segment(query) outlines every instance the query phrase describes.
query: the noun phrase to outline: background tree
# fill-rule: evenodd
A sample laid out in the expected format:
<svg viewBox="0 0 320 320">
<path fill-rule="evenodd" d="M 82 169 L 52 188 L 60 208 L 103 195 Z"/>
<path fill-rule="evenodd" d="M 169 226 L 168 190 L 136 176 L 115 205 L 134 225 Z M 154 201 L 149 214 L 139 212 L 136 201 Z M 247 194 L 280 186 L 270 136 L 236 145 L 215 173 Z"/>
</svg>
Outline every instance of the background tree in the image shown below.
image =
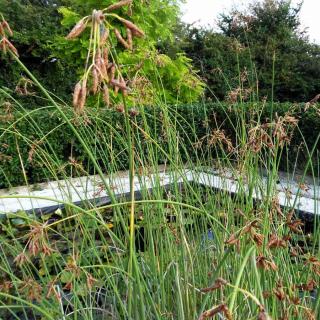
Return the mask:
<svg viewBox="0 0 320 320">
<path fill-rule="evenodd" d="M 240 76 L 246 74 L 248 79 L 246 85 L 254 89 L 258 81 L 260 98 L 267 96 L 271 100 L 271 88 L 274 83 L 274 99 L 280 101 L 308 101 L 320 92 L 320 46 L 309 42 L 305 32 L 301 28 L 299 16 L 301 5 L 293 7 L 290 1 L 268 0 L 261 2 L 255 2 L 244 10 L 234 10 L 229 13 L 220 15 L 219 24 L 221 32 L 216 32 L 210 29 L 198 28 L 194 26 L 181 24 L 175 31 L 176 40 L 173 46 L 168 45 L 162 49 L 169 54 L 182 50 L 192 59 L 194 64 L 207 84 L 206 97 L 212 99 L 226 99 L 230 90 L 234 90 L 239 86 Z M 274 65 L 274 80 L 273 77 L 273 63 Z"/>
<path fill-rule="evenodd" d="M 222 15 L 220 19 L 219 25 L 224 35 L 228 37 L 237 39 L 242 45 L 250 50 L 253 61 L 256 67 L 261 93 L 261 95 L 271 96 L 271 89 L 273 81 L 273 63 L 275 72 L 274 77 L 275 99 L 282 101 L 308 101 L 320 91 L 320 48 L 318 45 L 310 44 L 304 30 L 301 30 L 301 25 L 299 15 L 301 8 L 302 2 L 295 7 L 292 6 L 291 1 L 285 0 L 266 0 L 262 2 L 255 2 L 248 7 L 248 12 L 234 11 L 229 14 Z"/>
<path fill-rule="evenodd" d="M 224 100 L 232 89 L 239 85 L 239 63 L 242 69 L 248 69 L 250 66 L 250 59 L 248 50 L 244 50 L 234 38 L 206 29 L 200 29 L 191 25 L 185 25 L 181 24 L 176 32 L 177 36 L 174 48 L 169 45 L 168 54 L 173 54 L 177 51 L 181 50 L 186 53 L 189 58 L 191 58 L 196 69 L 199 70 L 199 74 L 207 85 L 206 90 L 206 97 L 210 100 Z"/>
</svg>

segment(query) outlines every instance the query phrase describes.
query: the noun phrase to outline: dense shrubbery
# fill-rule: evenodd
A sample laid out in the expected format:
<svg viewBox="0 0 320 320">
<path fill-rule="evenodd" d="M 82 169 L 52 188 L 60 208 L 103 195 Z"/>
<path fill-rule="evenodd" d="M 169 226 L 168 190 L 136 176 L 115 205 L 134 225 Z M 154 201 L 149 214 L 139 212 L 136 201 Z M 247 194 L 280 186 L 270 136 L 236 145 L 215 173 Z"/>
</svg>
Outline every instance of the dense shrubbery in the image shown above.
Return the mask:
<svg viewBox="0 0 320 320">
<path fill-rule="evenodd" d="M 9 113 L 2 118 L 0 133 L 3 141 L 8 142 L 0 148 L 1 171 L 0 176 L 0 188 L 7 187 L 11 185 L 20 185 L 26 183 L 25 177 L 17 172 L 25 172 L 29 184 L 44 181 L 62 176 L 62 171 L 70 174 L 76 162 L 83 172 L 76 172 L 80 175 L 94 172 L 90 169 L 88 156 L 81 146 L 75 139 L 69 126 L 63 122 L 58 112 L 52 108 L 44 108 L 25 113 L 19 112 Z M 205 141 L 202 149 L 197 149 L 194 144 L 207 134 L 218 128 L 225 131 L 226 136 L 235 144 L 236 136 L 235 130 L 240 112 L 246 109 L 248 121 L 254 119 L 258 120 L 258 106 L 250 103 L 229 105 L 225 104 L 195 105 L 185 105 L 169 108 L 169 115 L 175 125 L 183 149 L 179 150 L 182 158 L 191 159 L 201 158 L 201 152 L 216 152 L 215 146 L 210 148 Z M 106 109 L 93 109 L 87 112 L 87 118 L 75 119 L 73 111 L 64 110 L 83 136 L 91 136 L 87 142 L 91 148 L 96 150 L 97 161 L 103 165 L 103 171 L 108 172 L 109 168 L 102 164 L 109 163 L 114 169 L 115 165 L 120 169 L 128 169 L 128 157 L 126 148 L 120 137 L 125 135 L 124 120 L 124 114 Z M 302 167 L 306 164 L 307 155 L 302 136 L 306 141 L 308 148 L 312 148 L 320 131 L 319 117 L 314 107 L 304 112 L 304 105 L 280 104 L 274 104 L 274 112 L 280 116 L 287 112 L 299 119 L 299 130 L 295 130 L 288 152 L 284 152 L 281 162 L 282 168 L 287 169 L 289 164 L 293 166 L 298 157 L 298 164 Z M 145 107 L 141 114 L 131 118 L 136 124 L 150 132 L 151 138 L 165 150 L 169 148 L 167 138 L 163 132 L 162 107 Z M 147 139 L 141 131 L 137 130 L 136 138 L 139 143 L 138 154 L 147 153 L 148 149 L 144 143 Z M 271 106 L 267 105 L 262 111 L 260 120 L 262 124 L 269 119 Z M 106 159 L 105 154 L 112 155 L 113 159 Z M 165 159 L 164 155 L 159 157 L 160 162 Z M 103 153 L 98 151 L 104 147 Z M 96 139 L 92 140 L 93 135 Z"/>
<path fill-rule="evenodd" d="M 71 4 L 69 0 L 48 1 L 32 0 L 28 1 L 12 0 L 2 0 L 0 3 L 0 12 L 8 21 L 14 33 L 12 41 L 19 52 L 21 59 L 30 70 L 32 70 L 37 77 L 44 85 L 61 98 L 67 98 L 71 91 L 72 85 L 76 79 L 76 75 L 66 68 L 66 62 L 59 60 L 53 58 L 50 46 L 56 36 L 66 34 L 66 29 L 60 23 L 62 18 L 57 9 L 59 6 Z M 5 86 L 14 89 L 21 77 L 26 76 L 21 72 L 20 68 L 9 59 L 4 59 L 1 52 L 0 77 L 0 87 Z M 39 99 L 35 100 L 34 97 L 25 97 L 19 96 L 19 99 L 31 105 L 39 105 L 44 102 Z"/>
</svg>

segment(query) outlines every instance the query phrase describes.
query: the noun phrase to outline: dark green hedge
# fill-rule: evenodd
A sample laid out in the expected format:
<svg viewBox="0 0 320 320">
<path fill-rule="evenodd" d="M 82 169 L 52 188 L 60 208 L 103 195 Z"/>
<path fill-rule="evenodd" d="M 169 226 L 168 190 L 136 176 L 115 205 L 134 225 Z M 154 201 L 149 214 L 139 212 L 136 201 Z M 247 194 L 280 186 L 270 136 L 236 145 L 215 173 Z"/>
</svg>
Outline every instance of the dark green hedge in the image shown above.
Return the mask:
<svg viewBox="0 0 320 320">
<path fill-rule="evenodd" d="M 94 173 L 92 166 L 85 151 L 75 138 L 71 129 L 63 120 L 59 112 L 51 108 L 43 108 L 25 113 L 21 112 L 6 113 L 1 109 L 0 126 L 0 188 L 25 184 L 26 180 L 30 183 L 42 182 L 55 177 L 61 178 L 64 171 L 71 174 L 70 158 L 75 159 L 80 169 L 90 173 Z M 178 119 L 170 125 L 176 127 L 180 141 L 182 159 L 195 158 L 200 155 L 193 145 L 196 141 L 218 126 L 223 129 L 230 138 L 235 136 L 233 125 L 236 125 L 240 113 L 244 114 L 248 121 L 253 118 L 258 119 L 257 106 L 249 103 L 244 105 L 223 105 L 219 104 L 197 105 L 185 105 L 168 108 L 169 119 Z M 111 110 L 90 110 L 86 119 L 75 119 L 72 110 L 64 110 L 68 117 L 74 124 L 78 131 L 96 154 L 96 159 L 106 173 L 116 164 L 118 169 L 124 169 L 128 167 L 128 159 L 125 139 L 124 114 Z M 285 114 L 289 109 L 295 117 L 299 118 L 299 127 L 307 143 L 308 147 L 312 148 L 320 131 L 320 118 L 314 107 L 304 111 L 304 105 L 281 104 L 275 104 L 273 116 Z M 168 137 L 164 130 L 164 110 L 159 107 L 150 107 L 131 119 L 145 129 L 147 123 L 150 134 L 164 150 L 169 151 L 170 147 Z M 284 155 L 282 161 L 283 166 L 287 166 L 287 158 L 293 166 L 299 153 L 298 164 L 302 167 L 306 162 L 307 157 L 300 132 L 296 128 L 289 150 Z M 147 138 L 140 130 L 136 136 L 139 141 L 136 145 L 137 153 L 142 157 L 148 158 L 148 149 Z M 266 121 L 270 117 L 271 105 L 263 107 L 261 122 Z M 165 156 L 159 152 L 159 162 L 165 162 Z"/>
</svg>

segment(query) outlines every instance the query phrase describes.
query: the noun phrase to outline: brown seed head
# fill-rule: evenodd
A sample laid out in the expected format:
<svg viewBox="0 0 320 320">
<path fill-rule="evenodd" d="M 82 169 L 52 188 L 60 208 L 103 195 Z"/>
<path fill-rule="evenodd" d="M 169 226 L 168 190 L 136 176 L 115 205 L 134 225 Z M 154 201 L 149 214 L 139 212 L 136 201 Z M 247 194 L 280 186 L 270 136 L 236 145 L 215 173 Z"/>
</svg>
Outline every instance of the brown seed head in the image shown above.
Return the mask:
<svg viewBox="0 0 320 320">
<path fill-rule="evenodd" d="M 274 234 L 272 234 L 269 240 L 268 245 L 269 248 L 278 248 L 283 247 L 281 248 L 286 248 L 287 244 L 285 240 L 279 238 Z"/>
<path fill-rule="evenodd" d="M 115 78 L 116 68 L 114 64 L 112 64 L 109 69 L 109 76 L 110 82 L 114 80 Z"/>
<path fill-rule="evenodd" d="M 240 252 L 240 239 L 238 237 L 237 238 L 235 234 L 232 234 L 229 239 L 224 243 L 227 245 L 235 245 L 237 249 L 238 252 Z"/>
<path fill-rule="evenodd" d="M 38 239 L 31 239 L 33 240 L 29 241 L 28 248 L 28 250 L 32 257 L 33 256 L 37 256 L 39 252 L 40 254 L 41 249 L 41 245 Z"/>
<path fill-rule="evenodd" d="M 261 309 L 258 315 L 258 316 L 257 320 L 272 320 L 271 318 L 264 309 Z"/>
<path fill-rule="evenodd" d="M 263 291 L 263 293 L 262 294 L 265 299 L 269 299 L 271 296 L 272 295 L 270 291 Z"/>
<path fill-rule="evenodd" d="M 278 299 L 278 300 L 282 301 L 286 299 L 287 297 L 286 292 L 285 294 L 284 289 L 282 285 L 282 284 L 278 284 L 276 288 L 273 289 L 274 296 L 275 295 Z"/>
<path fill-rule="evenodd" d="M 121 18 L 118 19 L 127 27 L 127 28 L 131 30 L 133 35 L 137 37 L 142 37 L 146 34 L 144 32 L 133 23 L 131 21 Z"/>
<path fill-rule="evenodd" d="M 109 51 L 108 47 L 104 47 L 106 48 L 103 48 L 102 52 L 102 56 L 104 60 L 104 63 L 106 67 L 106 71 L 108 69 L 109 61 Z"/>
<path fill-rule="evenodd" d="M 139 115 L 139 111 L 137 109 L 133 108 L 132 107 L 129 111 L 129 115 L 132 117 L 137 117 L 135 116 Z"/>
<path fill-rule="evenodd" d="M 12 52 L 14 55 L 19 56 L 17 49 L 14 46 L 6 37 L 3 37 L 0 42 L 0 50 L 1 50 L 6 54 L 8 50 Z"/>
<path fill-rule="evenodd" d="M 116 10 L 124 6 L 129 5 L 132 3 L 132 0 L 123 0 L 111 5 L 106 8 L 107 13 L 108 12 Z"/>
<path fill-rule="evenodd" d="M 201 292 L 206 293 L 210 292 L 223 287 L 223 286 L 227 284 L 227 281 L 221 278 L 217 278 L 219 279 L 216 279 L 213 285 L 209 287 L 200 289 Z"/>
<path fill-rule="evenodd" d="M 218 306 L 206 311 L 200 315 L 199 319 L 197 320 L 203 320 L 214 317 L 216 315 L 220 313 L 223 313 L 225 316 L 227 320 L 232 320 L 232 317 L 227 306 L 228 305 L 222 304 Z"/>
<path fill-rule="evenodd" d="M 106 55 L 107 58 L 108 54 L 108 53 L 101 52 L 101 50 L 99 49 L 96 54 L 94 59 L 96 68 L 97 68 L 98 74 L 103 80 L 107 80 L 108 78 L 107 70 L 108 64 L 108 58 L 106 61 L 103 56 Z"/>
<path fill-rule="evenodd" d="M 118 29 L 116 27 L 114 30 L 115 35 L 117 39 L 126 49 L 130 49 L 130 47 L 128 43 L 126 41 L 121 35 Z"/>
<path fill-rule="evenodd" d="M 259 246 L 262 246 L 263 244 L 264 236 L 261 234 L 256 232 L 252 232 L 254 233 L 251 233 L 252 240 Z"/>
<path fill-rule="evenodd" d="M 127 34 L 127 42 L 129 46 L 129 49 L 132 50 L 133 48 L 133 44 L 132 33 L 131 29 L 127 28 L 126 30 Z"/>
<path fill-rule="evenodd" d="M 66 37 L 67 40 L 73 39 L 77 37 L 82 34 L 82 33 L 85 29 L 87 25 L 88 21 L 88 19 L 87 18 L 83 18 L 77 23 Z"/>
<path fill-rule="evenodd" d="M 103 30 L 100 36 L 100 46 L 104 46 L 106 44 L 109 37 L 109 33 L 110 33 L 109 29 L 103 29 Z"/>
<path fill-rule="evenodd" d="M 312 268 L 312 270 L 316 275 L 320 276 L 320 260 L 317 258 L 312 256 L 310 257 L 309 258 L 305 264 L 310 264 Z"/>
<path fill-rule="evenodd" d="M 287 225 L 292 232 L 297 233 L 303 233 L 302 229 L 300 228 L 305 224 L 299 219 L 294 221 L 288 222 L 287 221 Z"/>
<path fill-rule="evenodd" d="M 257 229 L 260 228 L 259 223 L 260 222 L 256 219 L 252 221 L 247 224 L 246 225 L 241 232 L 241 234 L 250 233 L 254 233 L 256 228 Z M 241 216 L 245 216 L 241 211 L 240 214 Z M 239 209 L 237 209 L 237 212 L 239 212 Z"/>
<path fill-rule="evenodd" d="M 125 109 L 124 111 L 124 106 L 121 104 L 120 104 L 116 106 L 116 111 L 120 113 L 124 113 Z"/>
<path fill-rule="evenodd" d="M 38 282 L 32 279 L 30 279 L 28 280 L 23 282 L 20 288 L 20 292 L 21 291 L 25 294 L 26 298 L 30 301 L 37 300 L 35 301 L 39 302 L 41 301 L 42 293 L 42 288 Z"/>
<path fill-rule="evenodd" d="M 105 17 L 103 13 L 103 11 L 99 10 L 93 10 L 92 17 L 95 23 L 100 24 L 104 21 Z"/>
<path fill-rule="evenodd" d="M 84 79 L 82 83 L 81 91 L 81 95 L 79 101 L 79 109 L 81 112 L 84 108 L 86 102 L 87 92 L 87 79 Z"/>
<path fill-rule="evenodd" d="M 79 103 L 79 99 L 81 94 L 81 89 L 82 87 L 81 82 L 78 82 L 75 86 L 73 96 L 73 104 L 74 108 L 77 108 Z"/>
<path fill-rule="evenodd" d="M 11 288 L 13 287 L 13 283 L 10 281 L 3 281 L 0 285 L 0 291 L 5 293 L 9 293 Z"/>
<path fill-rule="evenodd" d="M 37 143 L 33 143 L 28 153 L 28 162 L 32 163 L 33 161 L 34 155 L 36 151 L 37 145 Z"/>
<path fill-rule="evenodd" d="M 112 80 L 110 81 L 111 85 L 112 85 L 116 88 L 114 89 L 118 88 L 119 91 L 119 89 L 124 90 L 128 90 L 127 86 L 126 85 L 124 80 L 123 82 L 120 78 L 120 77 L 119 75 L 119 79 L 115 80 Z"/>
<path fill-rule="evenodd" d="M 43 242 L 42 245 L 42 252 L 44 255 L 45 256 L 50 256 L 55 252 L 57 251 L 55 250 L 49 246 L 46 242 Z"/>
<path fill-rule="evenodd" d="M 73 287 L 73 283 L 70 281 L 71 282 L 67 282 L 66 285 L 62 288 L 67 291 L 72 291 Z"/>
<path fill-rule="evenodd" d="M 94 68 L 93 66 L 92 71 L 92 90 L 93 94 L 96 94 L 98 90 L 99 84 L 99 78 L 98 73 L 95 66 Z"/>
<path fill-rule="evenodd" d="M 18 254 L 14 260 L 14 263 L 20 267 L 24 265 L 28 260 L 28 257 L 26 253 L 25 252 L 21 252 L 19 255 Z"/>
<path fill-rule="evenodd" d="M 256 261 L 257 267 L 266 270 L 270 270 L 276 271 L 277 269 L 277 267 L 273 260 L 268 260 L 266 257 L 261 254 L 259 254 L 259 255 L 256 259 Z"/>
<path fill-rule="evenodd" d="M 79 277 L 81 274 L 81 269 L 77 264 L 77 262 L 79 258 L 79 254 L 74 254 L 76 255 L 73 255 L 68 258 L 65 270 L 71 272 L 75 277 Z"/>
<path fill-rule="evenodd" d="M 2 22 L 1 24 L 0 22 L 0 36 L 4 37 L 5 36 L 5 32 L 3 26 Z"/>
<path fill-rule="evenodd" d="M 105 84 L 103 87 L 103 100 L 106 106 L 109 107 L 110 105 L 110 98 L 109 89 L 107 85 Z"/>
<path fill-rule="evenodd" d="M 92 289 L 95 282 L 97 282 L 97 281 L 91 274 L 87 274 L 86 279 L 86 283 L 89 290 L 91 290 Z"/>
<path fill-rule="evenodd" d="M 306 284 L 303 284 L 296 286 L 297 288 L 303 291 L 313 291 L 316 287 L 317 289 L 318 284 L 317 283 L 314 279 L 309 280 Z"/>
<path fill-rule="evenodd" d="M 2 26 L 4 31 L 7 30 L 8 34 L 11 36 L 13 36 L 13 32 L 11 28 L 10 27 L 10 26 L 6 20 L 5 19 L 2 23 Z"/>
</svg>

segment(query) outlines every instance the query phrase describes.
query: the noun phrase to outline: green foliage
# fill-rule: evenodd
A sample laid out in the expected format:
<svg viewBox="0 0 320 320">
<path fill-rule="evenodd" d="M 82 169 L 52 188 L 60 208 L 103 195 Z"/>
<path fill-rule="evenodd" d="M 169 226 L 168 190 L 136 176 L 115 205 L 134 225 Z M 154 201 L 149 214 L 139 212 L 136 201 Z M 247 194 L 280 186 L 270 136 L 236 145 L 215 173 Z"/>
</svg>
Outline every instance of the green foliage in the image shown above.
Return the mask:
<svg viewBox="0 0 320 320">
<path fill-rule="evenodd" d="M 200 75 L 207 85 L 206 92 L 206 98 L 217 100 L 215 99 L 224 100 L 227 96 L 228 92 L 239 85 L 239 69 L 238 62 L 242 69 L 250 69 L 250 58 L 248 50 L 239 50 L 239 46 L 236 40 L 208 30 L 204 30 L 189 26 L 181 26 L 179 32 L 179 48 L 185 52 L 187 56 L 191 58 L 195 67 L 199 70 Z"/>
<path fill-rule="evenodd" d="M 58 113 L 49 107 L 29 112 L 12 112 L 10 119 L 2 118 L 0 126 L 0 135 L 2 140 L 7 142 L 0 147 L 1 170 L 0 175 L 0 188 L 24 184 L 25 177 L 16 173 L 25 171 L 28 183 L 35 183 L 63 177 L 63 174 L 77 174 L 81 175 L 92 174 L 89 157 L 75 139 L 70 128 L 62 120 Z M 235 142 L 235 130 L 240 112 L 246 109 L 248 116 L 260 106 L 253 104 L 231 105 L 211 104 L 209 105 L 182 105 L 169 109 L 169 117 L 176 120 L 176 128 L 180 141 L 181 148 L 179 153 L 183 159 L 191 159 L 196 160 L 201 151 L 194 147 L 197 142 L 213 130 L 218 128 L 225 131 L 226 136 Z M 96 138 L 86 142 L 96 153 L 96 159 L 104 171 L 108 172 L 116 165 L 119 170 L 128 168 L 128 156 L 126 152 L 126 143 L 120 138 L 125 132 L 123 114 L 111 110 L 91 108 L 83 122 L 75 119 L 72 111 L 65 110 L 72 122 L 76 124 L 80 134 L 84 137 L 90 134 Z M 311 108 L 304 112 L 304 105 L 298 105 L 293 108 L 291 104 L 275 104 L 273 110 L 280 116 L 289 111 L 294 116 L 299 119 L 299 130 L 295 130 L 290 147 L 284 153 L 282 157 L 282 168 L 288 169 L 293 168 L 296 161 L 302 169 L 308 158 L 306 144 L 310 150 L 315 142 L 320 128 L 319 115 L 316 108 Z M 139 154 L 147 156 L 149 151 L 145 142 L 144 129 L 153 133 L 151 138 L 165 150 L 170 148 L 167 138 L 163 134 L 162 108 L 156 107 L 145 107 L 144 112 L 146 117 L 139 115 L 131 120 L 144 131 L 137 130 L 136 137 L 139 144 Z M 262 123 L 269 118 L 272 105 L 268 104 L 264 108 L 260 119 Z M 159 164 L 166 160 L 164 155 L 159 155 Z M 209 148 L 206 152 L 216 152 Z M 316 148 L 320 152 L 320 145 Z M 305 146 L 303 138 L 307 141 Z"/>
</svg>

